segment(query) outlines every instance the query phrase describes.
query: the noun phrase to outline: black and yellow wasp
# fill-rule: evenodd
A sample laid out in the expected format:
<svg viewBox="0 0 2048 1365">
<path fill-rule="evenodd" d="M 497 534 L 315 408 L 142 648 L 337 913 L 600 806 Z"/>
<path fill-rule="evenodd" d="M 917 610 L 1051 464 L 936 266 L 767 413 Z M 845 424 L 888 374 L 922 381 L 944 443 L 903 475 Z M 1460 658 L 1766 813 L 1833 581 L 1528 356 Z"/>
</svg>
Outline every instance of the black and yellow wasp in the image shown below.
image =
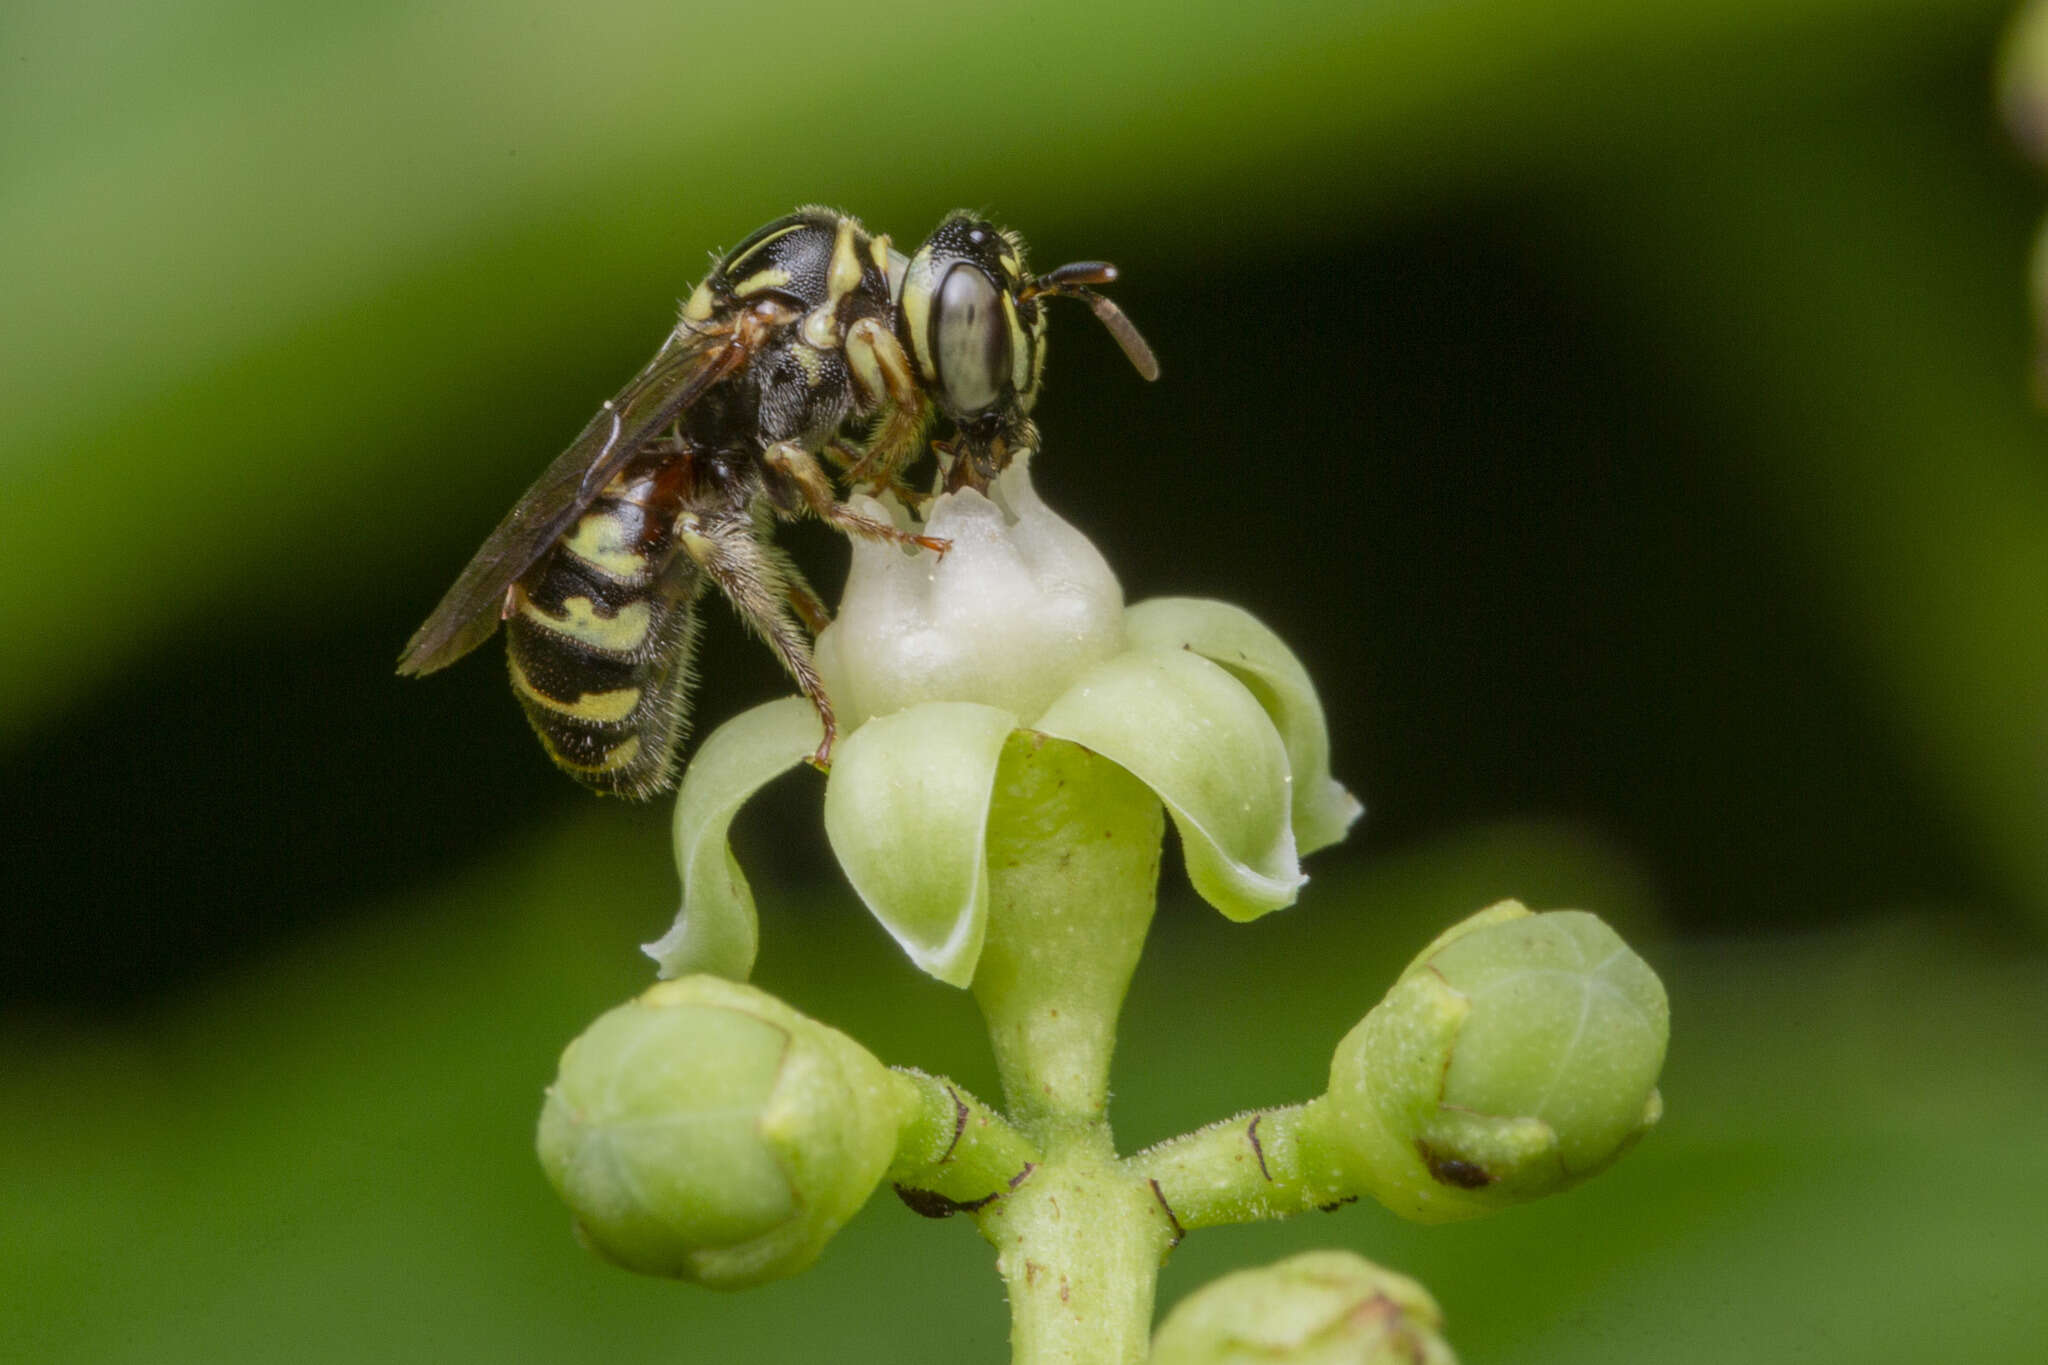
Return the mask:
<svg viewBox="0 0 2048 1365">
<path fill-rule="evenodd" d="M 810 639 L 830 621 L 824 605 L 768 534 L 773 518 L 814 514 L 845 533 L 945 550 L 945 544 L 859 513 L 842 501 L 818 455 L 842 465 L 847 485 L 917 499 L 900 482 L 935 414 L 951 421 L 953 436 L 937 443 L 946 488 L 983 487 L 1037 437 L 1028 415 L 1042 381 L 1045 297 L 1086 299 L 1146 378 L 1158 375 L 1149 347 L 1113 304 L 1087 287 L 1115 279 L 1114 267 L 1092 261 L 1029 276 L 1019 239 L 967 213 L 951 214 L 910 258 L 848 216 L 813 206 L 762 227 L 717 261 L 652 359 L 590 422 L 501 521 L 403 651 L 399 673 L 429 674 L 464 656 L 506 623 L 512 687 L 545 749 L 560 766 L 597 791 L 645 799 L 672 787 L 688 714 L 700 595 L 714 583 L 767 644 L 820 715 L 824 734 L 811 762 L 827 766 L 837 732 L 832 709 L 812 662 Z"/>
</svg>

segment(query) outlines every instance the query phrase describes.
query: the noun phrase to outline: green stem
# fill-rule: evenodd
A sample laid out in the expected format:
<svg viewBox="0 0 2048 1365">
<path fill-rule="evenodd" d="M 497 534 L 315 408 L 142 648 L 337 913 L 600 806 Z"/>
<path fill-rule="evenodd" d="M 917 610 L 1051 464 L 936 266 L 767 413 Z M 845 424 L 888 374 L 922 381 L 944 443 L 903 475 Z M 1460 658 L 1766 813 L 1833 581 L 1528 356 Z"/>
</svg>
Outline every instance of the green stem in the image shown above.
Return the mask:
<svg viewBox="0 0 2048 1365">
<path fill-rule="evenodd" d="M 980 1221 L 982 1233 L 996 1248 L 1011 1307 L 1013 1361 L 1018 1365 L 1138 1365 L 1148 1357 L 1157 1272 L 1176 1235 L 1148 1186 L 1130 1179 L 1101 1145 L 1083 1138 L 1055 1146 L 1013 1195 L 997 1201 Z"/>
<path fill-rule="evenodd" d="M 1041 1153 L 999 1114 L 951 1081 L 908 1068 L 892 1068 L 916 1088 L 919 1104 L 898 1138 L 896 1157 L 886 1176 L 913 1207 L 936 1216 L 972 1210 L 1009 1192 L 1041 1159 Z"/>
<path fill-rule="evenodd" d="M 1017 1188 L 976 1215 L 983 1235 L 996 1247 L 1011 1306 L 1015 1365 L 1138 1365 L 1148 1353 L 1157 1271 L 1178 1232 L 1148 1183 L 1133 1178 L 1118 1164 L 1105 1108 L 1117 1017 L 1154 910 L 1164 814 L 1157 798 L 1126 771 L 1075 745 L 1021 732 L 1010 741 L 998 773 L 988 824 L 989 922 L 973 989 L 988 1024 L 1009 1111 L 1044 1156 Z"/>
<path fill-rule="evenodd" d="M 1312 1209 L 1329 1209 L 1358 1197 L 1333 1158 L 1331 1144 L 1318 1131 L 1326 1119 L 1327 1103 L 1321 1099 L 1300 1105 L 1250 1112 L 1208 1126 L 1133 1155 L 1124 1164 L 1129 1173 L 1156 1185 L 1160 1197 L 1184 1229 L 1285 1218 Z"/>
<path fill-rule="evenodd" d="M 1043 1144 L 1050 1130 L 1103 1123 L 1116 1020 L 1154 910 L 1164 815 L 1158 799 L 1129 773 L 1078 746 L 1021 731 L 1010 739 L 998 771 L 987 827 L 990 904 L 987 935 L 972 987 L 987 1023 L 1010 1115 Z"/>
</svg>

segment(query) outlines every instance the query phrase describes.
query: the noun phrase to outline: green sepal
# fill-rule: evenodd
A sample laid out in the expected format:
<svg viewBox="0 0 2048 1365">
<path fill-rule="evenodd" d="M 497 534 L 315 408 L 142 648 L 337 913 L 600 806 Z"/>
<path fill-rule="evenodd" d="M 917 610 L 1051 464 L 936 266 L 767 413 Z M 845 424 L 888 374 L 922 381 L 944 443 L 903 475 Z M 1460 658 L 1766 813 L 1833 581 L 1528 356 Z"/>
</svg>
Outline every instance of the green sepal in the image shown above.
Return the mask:
<svg viewBox="0 0 2048 1365">
<path fill-rule="evenodd" d="M 1215 600 L 1159 597 L 1128 608 L 1124 620 L 1127 639 L 1133 647 L 1191 651 L 1224 667 L 1252 693 L 1277 728 L 1288 756 L 1292 781 L 1292 817 L 1297 850 L 1302 857 L 1340 841 L 1363 812 L 1363 805 L 1330 775 L 1328 730 L 1322 705 L 1305 667 L 1277 634 L 1244 609 Z"/>
<path fill-rule="evenodd" d="M 1030 728 L 1084 746 L 1126 769 L 1150 787 L 1170 811 L 1180 832 L 1190 881 L 1207 901 L 1232 919 L 1246 921 L 1293 903 L 1302 882 L 1290 815 L 1288 758 L 1279 733 L 1254 695 L 1227 670 L 1186 649 L 1129 650 L 1086 671 Z"/>
<path fill-rule="evenodd" d="M 659 964 L 658 974 L 663 980 L 700 972 L 742 982 L 749 976 L 758 950 L 758 919 L 750 887 L 730 849 L 728 831 L 735 812 L 765 784 L 796 765 L 816 749 L 823 732 L 815 707 L 798 696 L 760 705 L 726 722 L 704 740 L 683 775 L 673 815 L 673 847 L 683 889 L 682 904 L 671 931 L 642 949 Z"/>
<path fill-rule="evenodd" d="M 833 851 L 857 894 L 918 967 L 948 984 L 964 987 L 972 980 L 986 933 L 989 895 L 985 845 L 988 815 L 997 766 L 1017 717 L 1002 709 L 969 702 L 929 702 L 871 719 L 840 742 L 824 799 L 824 824 Z"/>
</svg>

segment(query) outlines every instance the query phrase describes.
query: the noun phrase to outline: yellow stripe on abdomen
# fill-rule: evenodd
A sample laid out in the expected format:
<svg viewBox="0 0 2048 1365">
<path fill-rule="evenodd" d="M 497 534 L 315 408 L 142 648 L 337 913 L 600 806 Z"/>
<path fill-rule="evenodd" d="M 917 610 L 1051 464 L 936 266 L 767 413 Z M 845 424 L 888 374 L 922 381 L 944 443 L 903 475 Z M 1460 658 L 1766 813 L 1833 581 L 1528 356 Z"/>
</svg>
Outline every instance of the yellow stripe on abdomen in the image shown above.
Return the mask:
<svg viewBox="0 0 2048 1365">
<path fill-rule="evenodd" d="M 647 558 L 627 540 L 627 528 L 622 527 L 617 519 L 602 512 L 592 512 L 581 517 L 571 532 L 559 542 L 560 547 L 609 577 L 622 582 L 630 582 L 646 577 L 649 568 Z"/>
<path fill-rule="evenodd" d="M 582 774 L 598 774 L 615 772 L 630 767 L 641 756 L 642 747 L 638 735 L 628 737 L 608 751 L 599 763 L 591 765 L 579 764 L 569 760 L 557 751 L 552 756 L 563 767 Z"/>
<path fill-rule="evenodd" d="M 534 686 L 515 656 L 508 656 L 513 685 L 522 698 L 555 714 L 594 725 L 618 724 L 628 718 L 640 702 L 642 691 L 638 686 L 593 693 L 581 693 L 571 701 L 547 695 Z"/>
<path fill-rule="evenodd" d="M 516 606 L 520 614 L 544 628 L 600 651 L 623 655 L 638 651 L 646 643 L 653 621 L 653 608 L 649 602 L 642 600 L 623 605 L 612 617 L 599 616 L 594 600 L 585 596 L 572 596 L 563 601 L 564 614 L 559 616 L 548 612 L 532 601 L 523 588 L 515 588 Z"/>
</svg>

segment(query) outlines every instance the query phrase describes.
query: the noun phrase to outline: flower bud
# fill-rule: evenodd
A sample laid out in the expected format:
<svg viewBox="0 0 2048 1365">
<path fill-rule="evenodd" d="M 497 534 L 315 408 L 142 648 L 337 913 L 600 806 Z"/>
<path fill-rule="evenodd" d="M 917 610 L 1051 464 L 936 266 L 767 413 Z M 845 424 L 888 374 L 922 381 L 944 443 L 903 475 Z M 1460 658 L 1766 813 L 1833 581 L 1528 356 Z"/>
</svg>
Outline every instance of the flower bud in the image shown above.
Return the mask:
<svg viewBox="0 0 2048 1365">
<path fill-rule="evenodd" d="M 1353 1188 L 1420 1222 L 1468 1217 L 1567 1188 L 1610 1164 L 1662 1115 L 1656 1088 L 1668 1037 L 1668 1002 L 1656 974 L 1597 917 L 1574 910 L 1535 915 L 1516 902 L 1504 902 L 1453 927 L 1416 957 L 1387 995 L 1338 1046 L 1319 1129 Z"/>
<path fill-rule="evenodd" d="M 893 1157 L 899 1129 L 917 1110 L 915 1089 L 848 1038 L 753 988 L 704 975 L 665 982 L 602 1016 L 566 1049 L 541 1115 L 537 1146 L 547 1176 L 576 1216 L 580 1236 L 599 1254 L 623 1267 L 726 1288 L 784 1277 L 806 1267 L 875 1189 Z"/>
<path fill-rule="evenodd" d="M 2010 134 L 2023 151 L 2039 164 L 2048 165 L 2048 0 L 2030 0 L 2010 22 L 1999 52 L 1995 84 L 1999 104 Z"/>
<path fill-rule="evenodd" d="M 1348 1251 L 1310 1251 L 1267 1266 L 1226 1274 L 1180 1302 L 1162 1323 L 1154 1339 L 1152 1365 L 1455 1365 L 1455 1357 L 1439 1335 L 1442 1314 L 1429 1294 L 1415 1280 L 1384 1270 Z"/>
</svg>

